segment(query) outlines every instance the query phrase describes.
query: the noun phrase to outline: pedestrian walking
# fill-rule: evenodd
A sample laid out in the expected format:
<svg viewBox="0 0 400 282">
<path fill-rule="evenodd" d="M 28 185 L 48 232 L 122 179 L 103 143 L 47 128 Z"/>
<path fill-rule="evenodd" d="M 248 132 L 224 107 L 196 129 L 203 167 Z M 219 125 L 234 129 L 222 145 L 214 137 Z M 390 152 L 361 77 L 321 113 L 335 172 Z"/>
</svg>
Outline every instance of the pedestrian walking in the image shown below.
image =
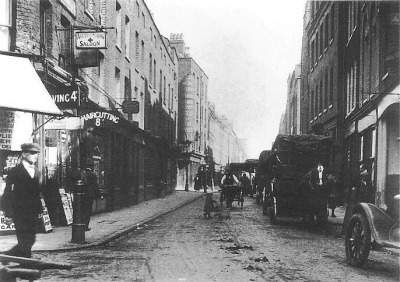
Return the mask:
<svg viewBox="0 0 400 282">
<path fill-rule="evenodd" d="M 194 189 L 195 191 L 199 191 L 200 190 L 202 186 L 200 177 L 198 173 L 195 175 L 194 182 Z"/>
<path fill-rule="evenodd" d="M 314 217 L 316 217 L 316 222 L 318 227 L 325 228 L 328 213 L 327 204 L 327 188 L 328 180 L 325 168 L 320 161 L 315 167 L 315 168 L 310 171 L 309 176 L 309 189 L 307 194 L 308 202 L 307 200 L 309 212 L 308 210 L 309 219 L 312 223 L 314 221 Z"/>
<path fill-rule="evenodd" d="M 85 227 L 85 231 L 90 231 L 91 229 L 89 226 L 92 210 L 93 203 L 95 199 L 100 198 L 100 192 L 96 175 L 93 171 L 94 163 L 88 162 L 85 167 L 85 169 L 81 171 L 81 179 L 83 182 L 84 186 L 83 207 L 84 211 Z"/>
<path fill-rule="evenodd" d="M 42 206 L 40 196 L 39 178 L 38 171 L 35 165 L 38 159 L 40 148 L 38 144 L 34 143 L 25 143 L 21 145 L 21 161 L 14 168 L 10 170 L 7 176 L 5 190 L 1 200 L 1 209 L 4 213 L 5 217 L 5 221 L 7 225 L 14 223 L 15 227 L 18 244 L 4 253 L 7 255 L 31 258 L 31 250 L 36 240 L 36 224 L 38 221 L 38 217 L 42 212 Z"/>
<path fill-rule="evenodd" d="M 250 188 L 250 181 L 248 177 L 247 177 L 245 173 L 243 173 L 239 180 L 239 181 L 243 187 L 244 194 L 246 195 L 251 194 L 251 192 L 249 188 Z"/>
</svg>

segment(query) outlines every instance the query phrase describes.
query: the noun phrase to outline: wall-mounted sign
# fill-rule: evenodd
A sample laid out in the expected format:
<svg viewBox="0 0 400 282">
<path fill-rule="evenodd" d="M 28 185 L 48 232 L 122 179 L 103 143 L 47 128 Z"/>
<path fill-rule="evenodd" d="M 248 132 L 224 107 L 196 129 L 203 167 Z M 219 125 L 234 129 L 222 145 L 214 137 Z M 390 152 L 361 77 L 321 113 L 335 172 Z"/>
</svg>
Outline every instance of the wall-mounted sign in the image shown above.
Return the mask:
<svg viewBox="0 0 400 282">
<path fill-rule="evenodd" d="M 128 114 L 135 114 L 139 113 L 139 102 L 137 101 L 124 100 L 122 103 L 122 109 L 123 113 Z"/>
<path fill-rule="evenodd" d="M 119 123 L 119 117 L 111 113 L 99 111 L 95 111 L 97 112 L 92 112 L 82 115 L 81 118 L 83 119 L 86 126 L 90 126 L 91 125 L 96 127 L 105 126 L 112 126 Z"/>
<path fill-rule="evenodd" d="M 76 35 L 76 48 L 79 49 L 105 49 L 106 47 L 106 32 L 77 32 Z"/>
<path fill-rule="evenodd" d="M 32 130 L 32 114 L 23 112 L 15 111 L 9 111 L 0 109 L 0 150 L 13 150 L 17 151 L 21 150 L 20 145 L 25 142 L 28 142 L 31 136 Z"/>
<path fill-rule="evenodd" d="M 80 92 L 78 87 L 72 87 L 68 88 L 59 88 L 57 89 L 57 93 L 50 93 L 53 100 L 59 109 L 63 110 L 66 109 L 76 109 L 79 107 L 80 97 Z"/>
<path fill-rule="evenodd" d="M 11 150 L 11 145 L 13 136 L 15 119 L 15 112 L 11 111 L 0 111 L 0 149 L 7 150 Z"/>
</svg>

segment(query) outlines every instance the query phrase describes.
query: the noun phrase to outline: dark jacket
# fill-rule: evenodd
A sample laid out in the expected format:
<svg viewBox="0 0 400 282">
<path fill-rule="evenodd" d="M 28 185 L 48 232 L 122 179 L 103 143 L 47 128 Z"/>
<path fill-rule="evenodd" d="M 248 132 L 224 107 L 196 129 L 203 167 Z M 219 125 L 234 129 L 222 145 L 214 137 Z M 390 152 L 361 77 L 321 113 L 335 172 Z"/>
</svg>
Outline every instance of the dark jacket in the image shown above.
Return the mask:
<svg viewBox="0 0 400 282">
<path fill-rule="evenodd" d="M 81 171 L 81 180 L 83 181 L 84 185 L 84 189 L 85 197 L 92 199 L 100 198 L 100 192 L 97 180 L 95 173 L 88 169 L 86 169 Z"/>
<path fill-rule="evenodd" d="M 7 177 L 5 190 L 1 200 L 1 204 L 0 209 L 4 211 L 6 217 L 13 218 L 19 217 L 17 218 L 37 217 L 42 211 L 42 206 L 40 196 L 39 178 L 36 171 L 35 177 L 33 179 L 25 168 L 22 163 L 21 163 L 9 171 L 9 173 Z"/>
</svg>

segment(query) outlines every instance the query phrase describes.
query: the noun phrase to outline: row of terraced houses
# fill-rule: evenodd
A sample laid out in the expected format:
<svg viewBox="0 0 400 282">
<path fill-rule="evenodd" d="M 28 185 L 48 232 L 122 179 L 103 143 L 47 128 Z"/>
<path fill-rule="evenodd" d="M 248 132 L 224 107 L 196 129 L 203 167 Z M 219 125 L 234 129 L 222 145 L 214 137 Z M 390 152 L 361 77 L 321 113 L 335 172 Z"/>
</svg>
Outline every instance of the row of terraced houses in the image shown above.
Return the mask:
<svg viewBox="0 0 400 282">
<path fill-rule="evenodd" d="M 0 182 L 2 191 L 7 170 L 17 162 L 21 143 L 29 140 L 40 143 L 42 151 L 39 161 L 43 194 L 53 225 L 65 223 L 62 198 L 74 189 L 74 172 L 87 163 L 92 163 L 101 188 L 106 197 L 95 201 L 93 212 L 109 211 L 156 197 L 163 188 L 167 194 L 178 188 L 193 189 L 193 177 L 201 170 L 205 170 L 208 185 L 214 185 L 225 166 L 232 162 L 245 161 L 244 142 L 236 136 L 231 120 L 217 114 L 215 107 L 208 99 L 208 83 L 212 80 L 195 60 L 188 54 L 182 34 L 171 34 L 169 39 L 161 34 L 146 3 L 142 0 L 2 0 L 0 6 L 0 67 L 10 79 L 0 79 L 2 85 L 0 107 L 1 140 L 0 157 L 2 178 Z M 35 70 L 25 75 L 25 70 Z"/>
<path fill-rule="evenodd" d="M 337 142 L 340 148 L 329 168 L 339 176 L 341 187 L 341 197 L 347 189 L 356 185 L 361 170 L 367 170 L 372 188 L 370 201 L 380 206 L 391 206 L 394 195 L 399 194 L 400 165 L 399 158 L 400 149 L 399 116 L 400 105 L 399 70 L 399 1 L 308 1 L 305 7 L 301 62 L 288 77 L 288 94 L 286 110 L 281 120 L 280 134 L 322 134 L 333 137 Z"/>
</svg>

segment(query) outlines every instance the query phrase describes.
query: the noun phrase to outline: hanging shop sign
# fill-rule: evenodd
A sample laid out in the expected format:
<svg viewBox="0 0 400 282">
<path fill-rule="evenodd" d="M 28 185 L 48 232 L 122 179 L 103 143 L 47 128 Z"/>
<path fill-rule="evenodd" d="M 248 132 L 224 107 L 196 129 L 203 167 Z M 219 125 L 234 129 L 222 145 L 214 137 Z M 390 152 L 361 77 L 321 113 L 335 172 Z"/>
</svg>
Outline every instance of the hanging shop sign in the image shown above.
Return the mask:
<svg viewBox="0 0 400 282">
<path fill-rule="evenodd" d="M 75 38 L 76 36 L 76 48 L 79 49 L 105 49 L 106 47 L 106 32 L 77 32 Z"/>
<path fill-rule="evenodd" d="M 80 92 L 78 87 L 74 87 L 72 88 L 68 88 L 62 89 L 62 88 L 57 91 L 57 93 L 51 93 L 51 98 L 52 96 L 53 100 L 57 106 L 60 110 L 71 109 L 76 109 L 79 107 L 80 99 Z"/>
<path fill-rule="evenodd" d="M 83 126 L 81 118 L 77 117 L 64 117 L 60 119 L 50 119 L 50 117 L 46 116 L 45 119 L 45 124 L 44 128 L 47 130 L 74 130 L 78 129 L 83 128 Z"/>
<path fill-rule="evenodd" d="M 122 109 L 123 113 L 128 114 L 135 114 L 139 113 L 139 102 L 137 101 L 124 100 L 122 103 Z"/>
<path fill-rule="evenodd" d="M 97 111 L 95 112 L 90 112 L 83 115 L 80 117 L 83 119 L 85 126 L 104 127 L 109 127 L 114 126 L 119 123 L 119 117 L 111 113 L 101 111 Z"/>
</svg>

